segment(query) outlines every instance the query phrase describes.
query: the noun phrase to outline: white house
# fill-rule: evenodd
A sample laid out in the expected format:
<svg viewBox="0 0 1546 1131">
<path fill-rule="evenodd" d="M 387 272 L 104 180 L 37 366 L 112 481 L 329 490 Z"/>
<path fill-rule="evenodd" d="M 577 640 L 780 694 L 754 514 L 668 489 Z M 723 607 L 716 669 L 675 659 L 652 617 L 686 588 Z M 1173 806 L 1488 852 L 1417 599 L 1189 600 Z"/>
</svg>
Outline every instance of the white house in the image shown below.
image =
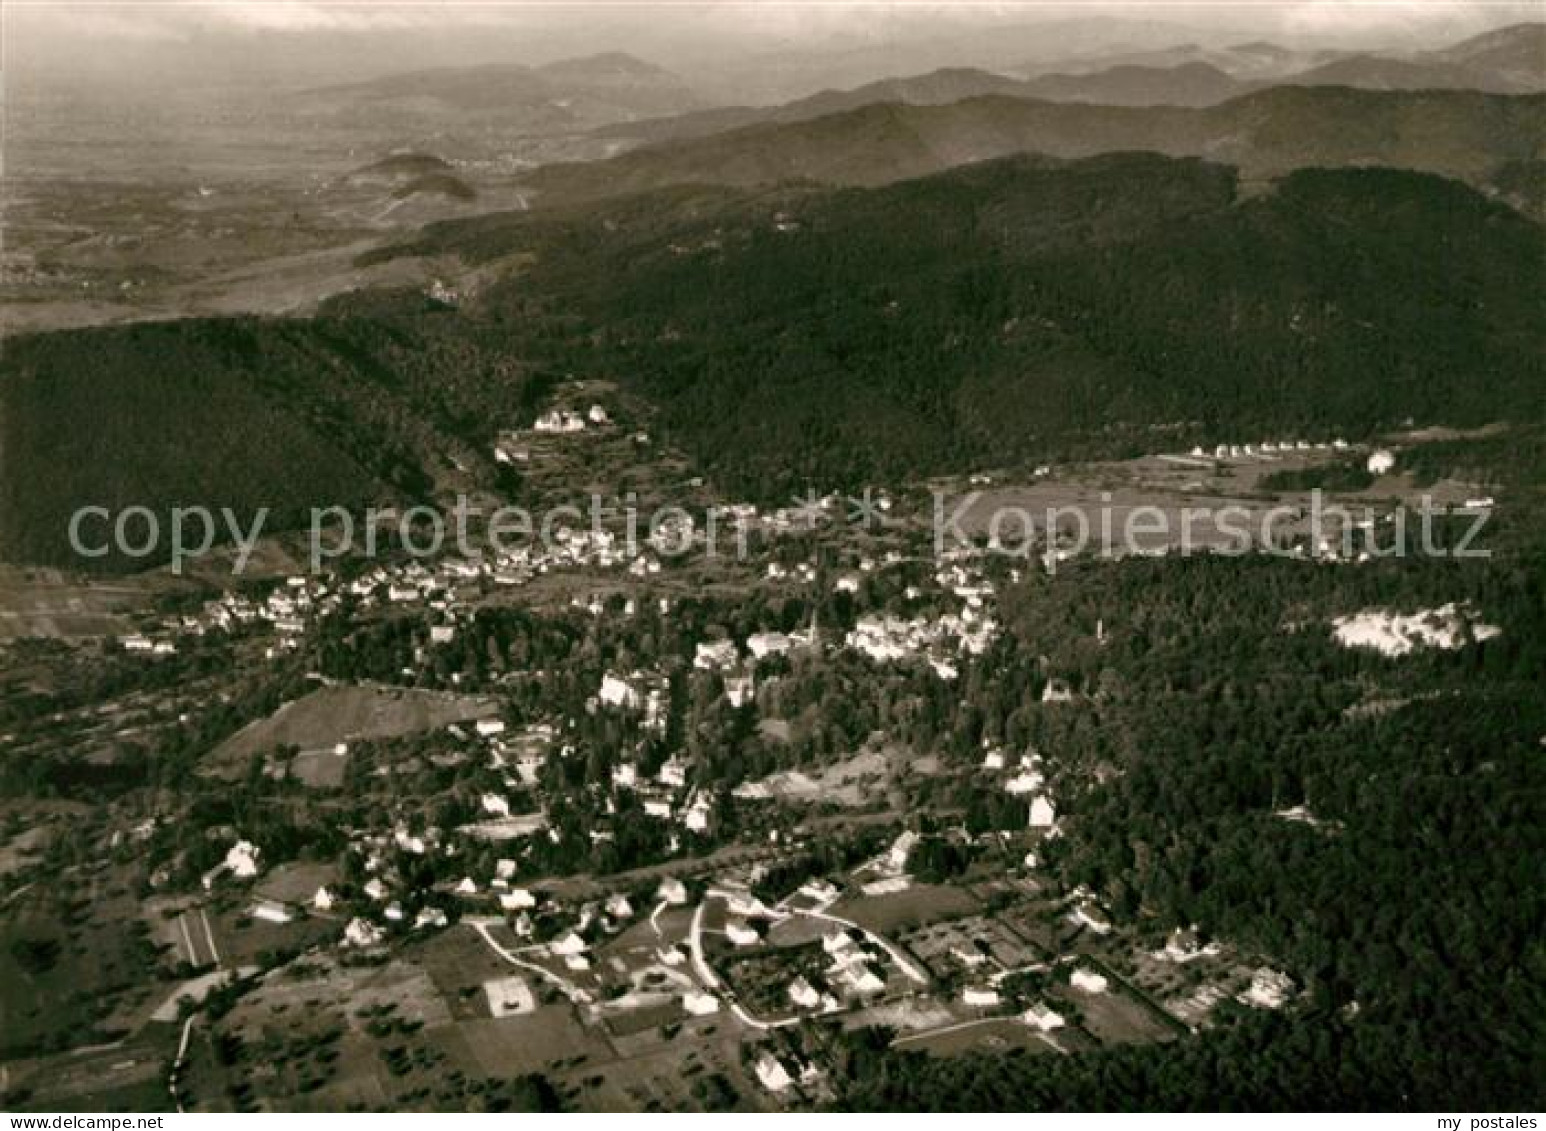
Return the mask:
<svg viewBox="0 0 1546 1131">
<path fill-rule="evenodd" d="M 720 1005 L 719 999 L 715 995 L 704 992 L 690 992 L 684 994 L 682 1000 L 683 1007 L 686 1012 L 694 1016 L 707 1016 L 718 1012 Z"/>
<path fill-rule="evenodd" d="M 911 830 L 904 830 L 892 844 L 887 853 L 887 863 L 892 869 L 899 870 L 905 868 L 907 860 L 912 850 L 917 844 L 920 838 L 918 832 Z"/>
<path fill-rule="evenodd" d="M 1286 974 L 1263 967 L 1254 972 L 1251 985 L 1243 996 L 1243 1000 L 1249 1004 L 1266 1009 L 1278 1009 L 1286 1002 L 1293 989 L 1293 982 Z"/>
<path fill-rule="evenodd" d="M 731 706 L 738 708 L 744 706 L 752 701 L 755 693 L 755 682 L 751 676 L 734 676 L 726 678 L 725 683 L 726 696 Z"/>
<path fill-rule="evenodd" d="M 1000 1004 L 1001 998 L 997 991 L 989 987 L 967 987 L 963 993 L 963 1004 L 974 1007 L 992 1007 Z"/>
<path fill-rule="evenodd" d="M 1196 928 L 1183 929 L 1178 927 L 1171 933 L 1162 952 L 1164 956 L 1177 963 L 1185 963 L 1197 958 L 1216 954 L 1220 951 L 1217 944 L 1202 945 Z"/>
<path fill-rule="evenodd" d="M 882 992 L 885 988 L 885 981 L 873 972 L 867 962 L 848 962 L 839 968 L 838 974 L 854 993 L 863 996 L 867 996 Z"/>
<path fill-rule="evenodd" d="M 585 419 L 576 411 L 554 409 L 539 416 L 535 421 L 533 427 L 534 431 L 560 434 L 582 432 L 586 426 Z"/>
<path fill-rule="evenodd" d="M 623 678 L 607 673 L 603 677 L 599 692 L 600 701 L 607 705 L 630 709 L 635 709 L 639 706 L 640 698 L 638 691 Z"/>
<path fill-rule="evenodd" d="M 779 632 L 769 632 L 767 633 L 756 633 L 749 636 L 746 641 L 747 647 L 754 659 L 760 660 L 772 655 L 783 654 L 791 648 L 791 640 L 786 634 Z"/>
<path fill-rule="evenodd" d="M 710 822 L 711 810 L 708 802 L 701 796 L 695 797 L 685 813 L 684 822 L 687 829 L 694 832 L 703 832 L 707 830 Z"/>
<path fill-rule="evenodd" d="M 669 876 L 662 879 L 657 892 L 657 898 L 668 905 L 684 905 L 688 899 L 688 894 L 685 884 L 679 879 Z"/>
<path fill-rule="evenodd" d="M 1071 921 L 1088 929 L 1094 933 L 1100 935 L 1108 934 L 1112 929 L 1112 924 L 1102 911 L 1091 903 L 1082 903 L 1074 909 L 1070 916 Z"/>
<path fill-rule="evenodd" d="M 829 903 L 837 899 L 840 894 L 840 889 L 830 881 L 823 878 L 813 878 L 800 885 L 799 892 L 818 903 Z"/>
<path fill-rule="evenodd" d="M 790 1087 L 793 1082 L 783 1064 L 770 1053 L 764 1052 L 755 1063 L 755 1073 L 760 1083 L 770 1092 L 779 1093 Z"/>
<path fill-rule="evenodd" d="M 1093 994 L 1101 994 L 1107 991 L 1109 984 L 1107 979 L 1102 975 L 1086 968 L 1080 967 L 1075 970 L 1070 978 L 1070 985 L 1085 992 Z"/>
<path fill-rule="evenodd" d="M 728 894 L 726 898 L 728 908 L 732 914 L 744 917 L 766 915 L 766 907 L 758 898 L 749 892 L 741 891 L 735 891 Z"/>
<path fill-rule="evenodd" d="M 1033 799 L 1030 806 L 1029 819 L 1030 828 L 1050 828 L 1056 823 L 1056 814 L 1055 807 L 1049 799 L 1043 795 Z"/>
<path fill-rule="evenodd" d="M 512 889 L 499 895 L 499 902 L 501 909 L 507 912 L 527 910 L 536 907 L 536 900 L 533 894 L 525 889 Z"/>
<path fill-rule="evenodd" d="M 1371 475 L 1381 476 L 1387 474 L 1394 469 L 1396 461 L 1394 454 L 1386 449 L 1377 449 L 1369 456 L 1365 466 L 1367 470 Z"/>
<path fill-rule="evenodd" d="M 229 849 L 224 860 L 225 866 L 234 877 L 240 879 L 251 879 L 258 875 L 261 850 L 250 842 L 241 839 Z"/>
<path fill-rule="evenodd" d="M 727 640 L 697 644 L 695 651 L 694 667 L 701 670 L 724 669 L 733 668 L 739 660 L 735 642 Z"/>
<path fill-rule="evenodd" d="M 260 900 L 253 907 L 251 913 L 253 918 L 276 924 L 282 924 L 290 922 L 292 918 L 290 911 L 282 904 L 273 900 Z"/>
<path fill-rule="evenodd" d="M 1072 701 L 1074 697 L 1073 690 L 1066 680 L 1054 678 L 1045 685 L 1041 699 L 1042 703 L 1065 702 Z"/>
<path fill-rule="evenodd" d="M 1043 774 L 1033 769 L 1023 769 L 1020 773 L 1006 782 L 1004 787 L 1006 792 L 1012 795 L 1022 795 L 1035 792 L 1041 788 L 1044 782 Z"/>
<path fill-rule="evenodd" d="M 838 955 L 857 945 L 845 929 L 841 929 L 830 932 L 823 936 L 822 941 L 823 950 L 830 955 Z"/>
<path fill-rule="evenodd" d="M 379 944 L 384 936 L 382 929 L 361 918 L 355 918 L 346 926 L 344 940 L 345 945 L 366 948 Z"/>
<path fill-rule="evenodd" d="M 725 925 L 725 935 L 732 944 L 738 947 L 755 946 L 762 938 L 756 928 L 747 923 L 733 920 Z"/>
<path fill-rule="evenodd" d="M 1043 1032 L 1048 1032 L 1065 1026 L 1066 1020 L 1063 1016 L 1044 1003 L 1035 1003 L 1022 1014 L 1023 1022 Z"/>
<path fill-rule="evenodd" d="M 794 1004 L 802 1008 L 815 1009 L 820 1003 L 820 995 L 804 976 L 799 976 L 789 984 L 787 991 L 790 998 Z"/>
<path fill-rule="evenodd" d="M 325 886 L 320 886 L 314 895 L 312 901 L 312 906 L 316 910 L 325 912 L 331 910 L 335 903 L 335 898 L 329 889 Z"/>
</svg>

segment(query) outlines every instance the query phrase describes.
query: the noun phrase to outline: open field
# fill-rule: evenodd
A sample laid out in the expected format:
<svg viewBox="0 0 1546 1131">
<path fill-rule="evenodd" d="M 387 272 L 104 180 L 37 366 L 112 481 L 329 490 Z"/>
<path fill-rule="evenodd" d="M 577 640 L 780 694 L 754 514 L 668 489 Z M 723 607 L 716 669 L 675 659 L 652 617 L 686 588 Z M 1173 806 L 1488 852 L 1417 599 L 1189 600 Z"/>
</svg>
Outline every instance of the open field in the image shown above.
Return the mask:
<svg viewBox="0 0 1546 1131">
<path fill-rule="evenodd" d="M 217 170 L 205 162 L 199 180 L 183 170 L 136 182 L 119 176 L 49 177 L 30 169 L 7 184 L 7 244 L 0 258 L 0 294 L 8 303 L 0 334 L 216 314 L 303 314 L 327 297 L 368 286 L 427 286 L 433 278 L 453 275 L 456 263 L 412 259 L 361 269 L 357 256 L 424 223 L 483 212 L 522 209 L 527 197 L 502 178 L 485 178 L 468 171 L 476 194 L 468 201 L 426 192 L 399 199 L 393 184 L 351 178 L 349 149 L 314 155 L 309 167 Z"/>
<path fill-rule="evenodd" d="M 325 687 L 282 706 L 269 717 L 247 725 L 213 751 L 208 766 L 212 773 L 237 773 L 253 755 L 267 753 L 280 746 L 296 746 L 303 755 L 333 757 L 332 750 L 338 744 L 357 739 L 390 738 L 443 727 L 451 723 L 489 716 L 499 709 L 492 699 L 427 691 L 342 685 Z M 322 772 L 313 767 L 308 771 L 315 778 Z"/>
<path fill-rule="evenodd" d="M 1051 1044 L 1036 1030 L 1013 1018 L 991 1018 L 964 1022 L 919 1034 L 910 1034 L 898 1040 L 897 1045 L 910 1051 L 923 1052 L 939 1056 L 952 1056 L 970 1052 L 995 1053 L 1017 1048 L 1035 1052 L 1057 1052 L 1057 1047 Z"/>
<path fill-rule="evenodd" d="M 1084 994 L 1072 991 L 1068 994 L 1069 1000 L 1076 1001 L 1082 1017 L 1082 1027 L 1103 1044 L 1117 1044 L 1162 1041 L 1176 1036 L 1176 1026 L 1156 1016 L 1152 1010 L 1125 991 L 1115 987 L 1105 994 Z"/>
<path fill-rule="evenodd" d="M 792 803 L 833 803 L 850 807 L 862 806 L 886 790 L 892 770 L 892 762 L 883 752 L 867 751 L 809 772 L 798 770 L 781 771 L 757 782 L 748 783 L 737 788 L 737 795 L 749 799 L 764 800 L 769 799 Z"/>
<path fill-rule="evenodd" d="M 0 1067 L 0 1092 L 14 1096 L 13 1103 L 24 1103 L 32 1110 L 93 1112 L 140 1112 L 164 1110 L 167 1103 L 165 1068 L 174 1055 L 180 1026 L 169 1024 L 151 1024 L 130 1039 L 95 1048 L 83 1048 L 64 1056 L 50 1058 L 44 1066 L 25 1060 Z"/>
<path fill-rule="evenodd" d="M 1304 534 L 1309 527 L 1303 516 L 1311 501 L 1310 490 L 1274 490 L 1266 479 L 1277 473 L 1326 471 L 1343 466 L 1361 467 L 1371 448 L 1365 446 L 1343 450 L 1327 448 L 1217 457 L 1168 454 L 1047 469 L 1047 474 L 1017 482 L 1013 475 L 990 475 L 983 481 L 940 480 L 930 485 L 944 495 L 944 511 L 966 537 L 991 535 L 996 515 L 997 531 L 1007 546 L 1018 546 L 1024 535 L 1024 515 L 1040 533 L 1050 524 L 1072 539 L 1082 536 L 1085 548 L 1115 554 L 1177 550 L 1241 549 L 1241 531 L 1249 531 L 1253 545 L 1264 546 L 1263 523 L 1275 508 L 1287 508 L 1272 516 L 1269 534 L 1287 537 Z M 1446 480 L 1419 486 L 1410 475 L 1399 471 L 1375 478 L 1362 488 L 1325 490 L 1325 503 L 1351 508 L 1357 518 L 1368 508 L 1381 512 L 1399 504 L 1417 509 L 1425 498 L 1434 508 L 1459 508 L 1479 491 L 1475 485 Z M 1392 436 L 1391 443 L 1429 438 L 1425 435 Z M 1131 522 L 1132 538 L 1124 536 Z"/>
<path fill-rule="evenodd" d="M 951 919 L 978 911 L 978 902 L 961 888 L 941 885 L 915 884 L 903 891 L 879 896 L 862 896 L 841 901 L 830 909 L 832 913 L 851 920 L 870 930 L 883 934 L 913 928 L 942 919 Z"/>
<path fill-rule="evenodd" d="M 0 924 L 0 1054 L 16 1056 L 110 1042 L 137 1028 L 159 1002 L 158 969 L 152 942 L 142 931 L 130 893 L 114 887 L 105 876 L 89 899 L 60 904 L 45 887 L 33 887 L 5 908 Z"/>
<path fill-rule="evenodd" d="M 71 577 L 57 570 L 0 565 L 0 640 L 29 636 L 76 639 L 122 634 L 130 630 L 129 614 L 142 610 L 154 598 L 157 582 L 144 579 L 87 580 Z"/>
</svg>

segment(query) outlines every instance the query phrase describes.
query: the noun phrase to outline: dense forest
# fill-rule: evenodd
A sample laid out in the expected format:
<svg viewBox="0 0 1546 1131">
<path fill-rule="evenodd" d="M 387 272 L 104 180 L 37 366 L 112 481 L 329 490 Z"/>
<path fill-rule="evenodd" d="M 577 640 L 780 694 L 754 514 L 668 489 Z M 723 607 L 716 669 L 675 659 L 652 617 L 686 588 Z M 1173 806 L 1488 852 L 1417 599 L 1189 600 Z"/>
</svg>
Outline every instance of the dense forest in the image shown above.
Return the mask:
<svg viewBox="0 0 1546 1131">
<path fill-rule="evenodd" d="M 468 469 L 474 483 L 495 480 L 487 441 L 506 422 L 532 413 L 549 382 L 510 355 L 502 338 L 456 318 L 454 311 L 412 293 L 342 297 L 313 320 L 203 319 L 24 336 L 8 342 L 0 368 L 0 556 L 7 560 L 113 568 L 140 568 L 166 560 L 165 546 L 139 559 L 116 555 L 89 563 L 70 552 L 69 515 L 79 506 L 150 507 L 166 531 L 173 506 L 230 507 L 246 530 L 260 506 L 270 509 L 265 531 L 305 523 L 308 508 L 427 496 L 439 472 L 455 464 Z"/>
<path fill-rule="evenodd" d="M 1086 1056 L 941 1059 L 895 1053 L 857 1038 L 840 1103 L 853 1109 L 1407 1109 L 1540 1107 L 1546 1039 L 1546 895 L 1538 879 L 1546 851 L 1546 771 L 1540 748 L 1546 730 L 1545 563 L 1538 548 L 1513 547 L 1488 564 L 1389 562 L 1348 570 L 1266 560 L 1098 563 L 1016 591 L 1008 615 L 1022 643 L 1086 691 L 1087 709 L 1053 713 L 1016 695 L 1014 665 L 1005 673 L 1006 692 L 973 697 L 966 707 L 987 734 L 1036 744 L 1057 771 L 1067 833 L 1049 857 L 1065 884 L 1089 883 L 1119 915 L 1165 926 L 1191 924 L 1278 958 L 1307 992 L 1302 1006 L 1286 1017 L 1239 1013 L 1195 1041 Z M 1474 599 L 1504 634 L 1479 646 L 1393 658 L 1334 646 L 1323 627 L 1326 614 L 1371 606 L 1427 608 L 1440 599 Z M 1105 645 L 1092 639 L 1097 617 L 1107 626 Z M 1310 820 L 1278 816 L 1301 807 Z"/>
<path fill-rule="evenodd" d="M 481 260 L 528 253 L 535 264 L 482 297 L 488 316 L 528 326 L 564 318 L 573 332 L 528 345 L 554 367 L 607 373 L 629 382 L 660 406 L 663 426 L 728 487 L 777 499 L 812 481 L 825 488 L 1003 463 L 1134 452 L 1220 438 L 1367 433 L 1411 420 L 1466 424 L 1537 419 L 1546 400 L 1546 352 L 1538 320 L 1546 257 L 1541 228 L 1450 180 L 1392 170 L 1300 171 L 1265 193 L 1244 193 L 1227 167 L 1120 153 L 1069 164 L 1037 158 L 1009 158 L 877 190 L 743 194 L 685 188 L 550 218 L 479 221 L 433 229 L 412 251 L 454 250 Z"/>
</svg>

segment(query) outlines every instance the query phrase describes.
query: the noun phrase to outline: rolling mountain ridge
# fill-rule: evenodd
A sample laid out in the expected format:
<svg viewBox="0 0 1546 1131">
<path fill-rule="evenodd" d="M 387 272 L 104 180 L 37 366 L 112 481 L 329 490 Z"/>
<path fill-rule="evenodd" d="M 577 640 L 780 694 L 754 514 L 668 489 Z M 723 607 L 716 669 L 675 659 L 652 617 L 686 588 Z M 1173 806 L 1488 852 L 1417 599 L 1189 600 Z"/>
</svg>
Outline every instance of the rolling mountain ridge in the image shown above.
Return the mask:
<svg viewBox="0 0 1546 1131">
<path fill-rule="evenodd" d="M 1388 166 L 1439 173 L 1487 190 L 1496 171 L 1512 163 L 1540 161 L 1546 154 L 1546 96 L 1494 96 L 1465 91 L 1375 92 L 1332 87 L 1275 87 L 1208 108 L 1104 106 L 987 96 L 941 105 L 871 104 L 851 111 L 803 121 L 761 125 L 634 150 L 605 161 L 550 165 L 527 176 L 527 185 L 554 200 L 590 199 L 688 182 L 750 186 L 802 180 L 831 184 L 876 185 L 922 176 L 954 166 L 1023 152 L 1075 159 L 1111 151 L 1149 150 L 1174 156 L 1200 156 L 1238 166 L 1247 178 L 1267 178 L 1305 167 Z M 1539 201 L 1525 206 L 1540 216 Z"/>
</svg>

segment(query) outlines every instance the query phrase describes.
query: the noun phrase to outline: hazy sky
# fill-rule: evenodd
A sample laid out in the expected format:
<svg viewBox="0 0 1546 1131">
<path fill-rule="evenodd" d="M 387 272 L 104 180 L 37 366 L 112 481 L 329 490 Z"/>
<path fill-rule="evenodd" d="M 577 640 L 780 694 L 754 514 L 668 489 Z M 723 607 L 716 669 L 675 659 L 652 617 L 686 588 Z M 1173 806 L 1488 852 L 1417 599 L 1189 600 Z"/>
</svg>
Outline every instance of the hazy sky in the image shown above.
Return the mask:
<svg viewBox="0 0 1546 1131">
<path fill-rule="evenodd" d="M 984 65 L 1084 51 L 1262 38 L 1327 46 L 1425 46 L 1540 16 L 1539 4 L 1477 0 L 1154 0 L 1120 3 L 1109 0 L 1047 0 L 1011 3 L 733 0 L 572 0 L 568 3 L 471 0 L 317 2 L 313 0 L 95 0 L 3 0 L 4 59 L 8 77 L 55 83 L 309 83 L 423 66 L 495 61 L 534 62 L 605 50 L 627 50 L 697 78 L 711 79 L 751 58 L 767 64 L 813 53 L 830 59 L 895 50 L 904 69 L 913 58 Z"/>
</svg>

